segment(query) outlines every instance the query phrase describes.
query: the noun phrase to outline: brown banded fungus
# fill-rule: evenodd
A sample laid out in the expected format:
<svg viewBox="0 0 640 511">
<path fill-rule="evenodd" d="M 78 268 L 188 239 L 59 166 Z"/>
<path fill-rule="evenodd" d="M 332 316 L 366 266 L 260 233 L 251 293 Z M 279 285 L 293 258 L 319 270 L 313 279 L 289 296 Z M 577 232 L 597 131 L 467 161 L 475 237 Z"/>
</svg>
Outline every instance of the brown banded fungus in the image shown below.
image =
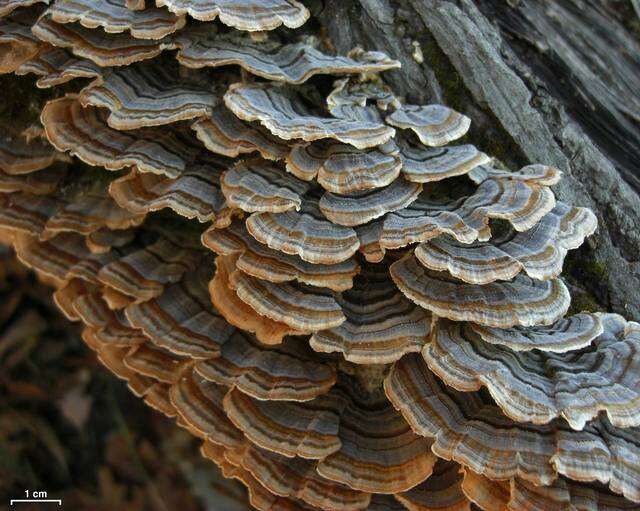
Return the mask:
<svg viewBox="0 0 640 511">
<path fill-rule="evenodd" d="M 202 454 L 248 488 L 250 506 L 263 511 L 401 511 L 632 510 L 640 504 L 640 408 L 638 347 L 640 327 L 616 315 L 581 312 L 565 317 L 571 297 L 560 276 L 565 256 L 596 230 L 596 218 L 588 209 L 556 201 L 551 188 L 562 178 L 559 169 L 537 163 L 512 171 L 463 139 L 471 119 L 443 105 L 411 105 L 393 91 L 384 75 L 400 63 L 372 47 L 338 55 L 314 22 L 295 32 L 311 15 L 313 2 L 290 0 L 0 0 L 0 72 L 34 76 L 35 87 L 51 88 L 48 103 L 38 106 L 42 126 L 0 134 L 0 235 L 53 291 L 55 302 L 67 318 L 83 324 L 82 338 L 102 363 L 142 399 L 202 441 Z"/>
</svg>

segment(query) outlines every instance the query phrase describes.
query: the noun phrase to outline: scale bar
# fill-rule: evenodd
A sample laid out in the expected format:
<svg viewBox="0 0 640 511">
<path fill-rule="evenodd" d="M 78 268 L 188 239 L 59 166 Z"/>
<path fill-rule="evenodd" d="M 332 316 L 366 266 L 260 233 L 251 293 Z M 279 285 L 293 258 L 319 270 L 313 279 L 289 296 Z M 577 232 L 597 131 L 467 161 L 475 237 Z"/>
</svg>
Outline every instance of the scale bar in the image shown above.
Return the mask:
<svg viewBox="0 0 640 511">
<path fill-rule="evenodd" d="M 62 504 L 62 500 L 60 499 L 11 499 L 9 504 L 13 507 L 14 503 L 57 503 L 60 507 Z"/>
</svg>

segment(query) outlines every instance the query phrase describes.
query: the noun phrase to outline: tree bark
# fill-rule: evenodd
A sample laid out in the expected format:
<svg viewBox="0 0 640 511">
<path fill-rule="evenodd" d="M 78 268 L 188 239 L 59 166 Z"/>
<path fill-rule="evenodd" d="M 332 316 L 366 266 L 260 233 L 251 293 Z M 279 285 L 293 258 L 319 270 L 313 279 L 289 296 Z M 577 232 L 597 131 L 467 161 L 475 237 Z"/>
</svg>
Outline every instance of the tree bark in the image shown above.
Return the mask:
<svg viewBox="0 0 640 511">
<path fill-rule="evenodd" d="M 342 53 L 356 46 L 383 51 L 402 62 L 402 69 L 384 75 L 384 79 L 410 103 L 442 102 L 468 115 L 474 121 L 467 139 L 511 168 L 534 162 L 554 165 L 564 171 L 564 179 L 554 190 L 561 201 L 592 208 L 599 217 L 599 231 L 588 243 L 569 257 L 564 270 L 574 293 L 574 309 L 606 309 L 640 320 L 640 71 L 639 23 L 632 2 L 624 0 L 316 0 L 312 7 L 334 45 Z"/>
</svg>

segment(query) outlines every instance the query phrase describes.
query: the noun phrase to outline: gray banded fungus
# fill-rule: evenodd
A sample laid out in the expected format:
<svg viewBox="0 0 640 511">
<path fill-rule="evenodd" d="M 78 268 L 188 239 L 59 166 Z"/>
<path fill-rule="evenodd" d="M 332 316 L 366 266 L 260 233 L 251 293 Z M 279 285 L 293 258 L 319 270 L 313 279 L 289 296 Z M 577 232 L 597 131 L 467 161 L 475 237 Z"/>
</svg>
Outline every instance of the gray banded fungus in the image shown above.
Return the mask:
<svg viewBox="0 0 640 511">
<path fill-rule="evenodd" d="M 214 272 L 214 266 L 202 264 L 196 271 L 185 274 L 180 281 L 166 287 L 161 295 L 148 301 L 130 304 L 124 311 L 131 325 L 139 329 L 156 345 L 179 355 L 189 356 L 195 359 L 206 359 L 220 354 L 221 348 L 235 332 L 234 328 L 226 322 L 211 302 L 207 285 Z"/>
<path fill-rule="evenodd" d="M 442 146 L 465 135 L 469 128 L 471 122 L 469 118 L 449 108 L 439 105 L 418 106 L 414 105 L 403 105 L 402 107 L 386 117 L 386 122 L 395 127 L 412 130 L 424 145 L 432 147 Z"/>
<path fill-rule="evenodd" d="M 43 45 L 39 41 L 31 32 L 31 28 L 37 19 L 39 13 L 39 9 L 29 10 L 20 9 L 0 18 L 0 73 L 8 73 L 15 72 L 22 65 L 37 55 Z"/>
<path fill-rule="evenodd" d="M 79 101 L 84 107 L 91 106 L 109 109 L 107 121 L 110 127 L 119 130 L 130 130 L 144 127 L 166 125 L 182 120 L 188 120 L 208 116 L 220 100 L 217 94 L 204 84 L 186 81 L 180 78 L 177 71 L 153 64 L 145 64 L 113 70 L 109 69 L 105 70 L 100 77 L 79 92 Z"/>
<path fill-rule="evenodd" d="M 481 152 L 474 145 L 447 146 L 435 148 L 427 147 L 421 144 L 414 144 L 407 140 L 399 139 L 400 155 L 402 163 L 402 174 L 408 181 L 424 183 L 438 181 L 448 178 L 472 173 L 479 166 L 489 163 L 490 159 L 487 155 Z"/>
<path fill-rule="evenodd" d="M 410 105 L 390 87 L 387 73 L 400 63 L 371 47 L 340 54 L 315 22 L 297 32 L 316 4 L 291 0 L 0 0 L 0 71 L 32 76 L 50 100 L 36 105 L 42 125 L 17 126 L 0 137 L 0 239 L 13 245 L 18 258 L 54 289 L 54 300 L 66 318 L 83 324 L 82 338 L 102 362 L 142 400 L 202 441 L 202 454 L 248 488 L 250 505 L 262 511 L 404 511 L 631 510 L 640 504 L 640 421 L 637 348 L 640 326 L 613 314 L 582 312 L 566 317 L 570 295 L 560 276 L 565 256 L 596 230 L 596 218 L 588 209 L 556 201 L 552 190 L 563 174 L 554 167 L 534 163 L 512 171 L 466 141 L 448 145 L 466 135 L 471 119 L 442 104 Z"/>
<path fill-rule="evenodd" d="M 63 167 L 57 167 L 41 172 L 32 172 L 25 174 L 10 174 L 0 171 L 0 193 L 7 193 L 22 192 L 35 195 L 47 195 L 55 191 L 58 187 L 61 181 L 66 175 L 66 169 Z"/>
<path fill-rule="evenodd" d="M 317 331 L 338 326 L 345 321 L 345 317 L 339 305 L 330 292 L 325 292 L 320 289 L 302 284 L 290 283 L 276 284 L 258 279 L 236 271 L 230 278 L 233 286 L 239 298 L 250 306 L 261 315 L 278 322 L 286 324 L 299 331 Z"/>
<path fill-rule="evenodd" d="M 56 0 L 47 12 L 56 23 L 72 23 L 77 22 L 88 28 L 100 27 L 107 33 L 116 33 L 129 32 L 133 37 L 143 39 L 159 39 L 183 27 L 186 21 L 183 17 L 177 17 L 162 9 L 147 8 L 139 11 L 133 11 L 128 9 L 125 4 L 125 0 Z"/>
<path fill-rule="evenodd" d="M 427 341 L 430 330 L 431 316 L 427 311 L 413 304 L 403 296 L 388 278 L 386 271 L 372 268 L 368 268 L 355 278 L 353 289 L 344 292 L 336 299 L 346 317 L 346 321 L 337 327 L 317 332 L 309 340 L 311 347 L 318 352 L 341 352 L 348 361 L 360 364 L 380 364 L 394 362 L 406 353 L 419 351 Z"/>
<path fill-rule="evenodd" d="M 572 208 L 561 202 L 528 231 L 518 232 L 514 229 L 506 230 L 486 242 L 462 243 L 448 236 L 443 236 L 421 243 L 415 250 L 416 257 L 425 267 L 438 271 L 447 271 L 455 277 L 472 284 L 485 284 L 498 280 L 509 280 L 522 271 L 532 278 L 544 280 L 558 276 L 562 270 L 562 265 L 567 252 L 581 245 L 585 238 L 593 234 L 597 225 L 595 215 L 585 208 Z"/>
<path fill-rule="evenodd" d="M 54 237 L 60 232 L 75 232 L 83 235 L 87 235 L 104 227 L 114 230 L 126 229 L 140 225 L 144 220 L 144 215 L 134 214 L 118 206 L 105 190 L 94 192 L 90 191 L 85 192 L 70 203 L 58 208 L 56 212 L 48 218 L 40 235 L 41 239 L 46 240 Z"/>
<path fill-rule="evenodd" d="M 91 61 L 73 56 L 63 49 L 55 47 L 51 47 L 41 51 L 31 59 L 23 63 L 15 72 L 19 75 L 34 74 L 40 77 L 35 84 L 39 88 L 49 88 L 58 85 L 64 84 L 76 78 L 94 78 L 98 76 L 100 72 L 99 66 Z"/>
<path fill-rule="evenodd" d="M 40 116 L 48 138 L 53 146 L 60 151 L 68 151 L 90 165 L 101 166 L 110 170 L 116 170 L 135 165 L 139 171 L 165 175 L 171 178 L 177 178 L 185 169 L 187 164 L 192 158 L 192 150 L 175 132 L 168 130 L 147 129 L 124 132 L 115 130 L 107 125 L 106 116 L 102 110 L 91 107 L 83 108 L 74 96 L 66 96 L 48 103 Z"/>
<path fill-rule="evenodd" d="M 454 278 L 445 272 L 438 272 L 424 268 L 413 255 L 409 254 L 391 266 L 390 275 L 400 290 L 412 301 L 439 316 L 458 321 L 469 321 L 493 327 L 504 328 L 519 326 L 547 325 L 561 318 L 568 310 L 570 303 L 569 291 L 560 279 L 538 281 L 521 274 L 510 281 L 495 282 L 485 285 L 469 284 Z"/>
<path fill-rule="evenodd" d="M 27 174 L 48 168 L 57 161 L 63 159 L 59 153 L 48 143 L 39 139 L 32 140 L 28 140 L 23 136 L 13 136 L 8 134 L 0 137 L 0 171 L 7 175 L 18 175 Z"/>
<path fill-rule="evenodd" d="M 258 40 L 246 35 L 222 35 L 206 30 L 199 34 L 190 33 L 177 37 L 176 43 L 180 48 L 177 57 L 181 64 L 190 68 L 213 67 L 229 65 L 238 65 L 250 73 L 270 80 L 296 84 L 303 83 L 316 74 L 329 74 L 333 75 L 367 73 L 373 73 L 397 68 L 401 65 L 380 52 L 365 52 L 359 49 L 354 50 L 347 56 L 332 56 L 324 54 L 309 44 L 299 43 L 284 45 L 268 40 Z"/>
<path fill-rule="evenodd" d="M 411 511 L 436 510 L 442 509 L 449 511 L 470 511 L 472 505 L 462 489 L 463 477 L 460 466 L 456 463 L 439 459 L 434 466 L 432 475 L 426 481 L 406 492 L 400 493 L 395 496 L 398 501 L 403 504 L 405 508 Z"/>
<path fill-rule="evenodd" d="M 224 97 L 225 105 L 240 119 L 250 121 L 258 121 L 274 135 L 286 140 L 299 139 L 311 141 L 329 138 L 350 144 L 359 149 L 365 149 L 383 144 L 394 136 L 395 131 L 374 119 L 364 120 L 357 118 L 322 117 L 309 111 L 290 89 L 262 84 L 247 85 L 238 83 L 230 86 Z"/>
<path fill-rule="evenodd" d="M 505 414 L 517 421 L 544 424 L 558 417 L 564 418 L 572 428 L 580 430 L 603 411 L 614 426 L 626 428 L 640 425 L 639 388 L 636 376 L 640 362 L 638 351 L 640 340 L 640 325 L 632 322 L 628 323 L 620 316 L 610 314 L 600 317 L 605 330 L 592 341 L 590 345 L 578 351 L 562 353 L 546 353 L 538 350 L 515 353 L 506 347 L 485 343 L 478 334 L 462 323 L 439 322 L 431 343 L 423 349 L 423 354 L 430 369 L 448 384 L 461 391 L 474 391 L 485 386 Z"/>
<path fill-rule="evenodd" d="M 272 135 L 262 126 L 243 122 L 234 115 L 224 106 L 219 106 L 214 109 L 209 117 L 198 120 L 192 124 L 192 128 L 196 133 L 199 140 L 212 152 L 233 158 L 237 157 L 242 154 L 257 152 L 264 158 L 270 160 L 283 160 L 289 151 L 289 146 L 282 140 Z"/>
<path fill-rule="evenodd" d="M 216 257 L 216 270 L 214 278 L 210 281 L 209 288 L 212 301 L 215 306 L 229 323 L 241 329 L 255 334 L 259 341 L 269 345 L 281 343 L 286 335 L 303 335 L 305 331 L 299 331 L 286 324 L 260 315 L 248 304 L 239 298 L 231 280 L 231 276 L 235 271 L 237 256 L 233 255 Z"/>
<path fill-rule="evenodd" d="M 490 344 L 504 346 L 514 351 L 521 351 L 540 350 L 546 352 L 562 353 L 579 349 L 589 345 L 593 340 L 603 332 L 603 327 L 599 316 L 591 313 L 581 313 L 571 316 L 567 316 L 548 326 L 538 325 L 534 327 L 516 327 L 508 329 L 502 329 L 476 324 L 469 324 L 470 328 L 480 335 L 481 339 Z"/>
<path fill-rule="evenodd" d="M 107 34 L 103 31 L 87 28 L 77 23 L 64 24 L 55 22 L 50 14 L 44 14 L 32 28 L 32 32 L 37 38 L 58 48 L 65 48 L 72 52 L 76 57 L 88 60 L 102 67 L 115 66 L 125 66 L 135 62 L 154 58 L 167 49 L 173 48 L 172 42 L 166 38 L 156 40 L 135 38 L 127 32 L 116 34 Z"/>
<path fill-rule="evenodd" d="M 224 24 L 239 30 L 250 31 L 261 31 L 272 30 L 282 25 L 291 28 L 297 28 L 304 24 L 309 17 L 309 12 L 298 0 L 156 0 L 156 5 L 166 7 L 170 11 L 179 16 L 187 14 L 196 19 L 204 21 L 212 21 L 218 18 Z"/>
<path fill-rule="evenodd" d="M 149 173 L 144 173 L 134 169 L 128 174 L 112 182 L 109 187 L 109 192 L 115 201 L 122 207 L 134 213 L 141 214 L 146 214 L 166 208 L 170 208 L 179 215 L 186 218 L 196 218 L 201 222 L 213 221 L 227 205 L 220 190 L 219 179 L 219 174 L 215 172 L 213 165 L 200 164 L 190 166 L 188 170 L 179 175 L 176 179 Z"/>
<path fill-rule="evenodd" d="M 220 357 L 207 359 L 196 363 L 195 371 L 204 378 L 222 385 L 233 387 L 254 398 L 267 401 L 308 401 L 328 392 L 336 380 L 336 371 L 331 365 L 315 360 L 311 351 L 299 339 L 288 339 L 283 344 L 267 349 L 252 336 L 236 330 L 232 338 L 221 347 Z"/>
<path fill-rule="evenodd" d="M 221 180 L 221 188 L 229 206 L 240 209 L 248 213 L 263 212 L 281 213 L 290 210 L 300 211 L 302 200 L 302 195 L 308 190 L 308 185 L 293 176 L 289 175 L 276 166 L 266 161 L 259 159 L 254 159 L 241 162 L 223 174 Z"/>
<path fill-rule="evenodd" d="M 276 250 L 289 254 L 294 254 L 306 261 L 316 264 L 336 264 L 347 260 L 353 256 L 359 247 L 360 243 L 354 230 L 350 227 L 335 225 L 323 216 L 316 201 L 311 198 L 307 198 L 299 212 L 289 211 L 282 213 L 254 213 L 246 221 L 247 229 L 256 240 Z"/>
<path fill-rule="evenodd" d="M 509 481 L 494 481 L 466 469 L 464 473 L 462 488 L 467 497 L 484 511 L 517 511 L 524 509 L 535 511 L 566 510 L 573 510 L 588 511 L 595 510 L 622 511 L 635 509 L 638 505 L 631 502 L 618 495 L 612 493 L 602 485 L 595 483 L 577 483 L 561 477 L 549 486 L 536 486 L 525 480 L 519 479 L 513 479 Z"/>
<path fill-rule="evenodd" d="M 444 190 L 433 187 L 429 187 L 408 207 L 388 215 L 385 221 L 381 242 L 387 248 L 399 248 L 413 243 L 430 240 L 444 234 L 449 234 L 462 243 L 471 243 L 476 240 L 487 241 L 491 236 L 489 219 L 499 219 L 509 221 L 516 231 L 527 231 L 556 206 L 554 195 L 548 187 L 520 180 L 490 178 L 482 182 L 472 194 L 449 197 L 438 195 Z"/>
<path fill-rule="evenodd" d="M 395 364 L 385 383 L 385 390 L 390 400 L 417 433 L 433 440 L 433 453 L 445 459 L 452 459 L 475 472 L 494 480 L 503 480 L 518 477 L 540 486 L 550 485 L 561 475 L 577 481 L 599 481 L 608 485 L 611 490 L 635 502 L 640 501 L 639 471 L 640 449 L 636 428 L 620 429 L 615 427 L 605 418 L 599 418 L 580 431 L 573 430 L 560 419 L 544 425 L 519 423 L 505 416 L 491 398 L 480 392 L 461 392 L 448 387 L 432 373 L 419 355 L 412 353 Z"/>
<path fill-rule="evenodd" d="M 400 177 L 389 185 L 380 189 L 360 191 L 347 195 L 339 195 L 328 192 L 323 195 L 319 201 L 319 207 L 325 217 L 333 223 L 338 225 L 353 226 L 365 224 L 380 217 L 384 216 L 388 213 L 406 208 L 417 199 L 423 187 L 420 183 L 412 183 Z"/>
<path fill-rule="evenodd" d="M 209 229 L 202 235 L 202 243 L 216 253 L 223 256 L 239 255 L 236 262 L 236 268 L 247 274 L 265 281 L 278 283 L 296 281 L 313 286 L 324 287 L 337 291 L 343 291 L 353 286 L 353 279 L 360 269 L 358 265 L 353 258 L 337 264 L 314 264 L 303 260 L 297 256 L 285 254 L 260 243 L 251 236 L 242 222 L 236 221 L 225 229 Z"/>
<path fill-rule="evenodd" d="M 404 165 L 397 154 L 398 150 L 394 143 L 390 142 L 378 147 L 366 150 L 359 150 L 349 145 L 331 141 L 321 141 L 309 144 L 295 144 L 286 158 L 287 171 L 299 178 L 306 181 L 316 180 L 327 191 L 342 195 L 364 190 L 382 188 L 392 183 L 399 175 Z"/>
</svg>

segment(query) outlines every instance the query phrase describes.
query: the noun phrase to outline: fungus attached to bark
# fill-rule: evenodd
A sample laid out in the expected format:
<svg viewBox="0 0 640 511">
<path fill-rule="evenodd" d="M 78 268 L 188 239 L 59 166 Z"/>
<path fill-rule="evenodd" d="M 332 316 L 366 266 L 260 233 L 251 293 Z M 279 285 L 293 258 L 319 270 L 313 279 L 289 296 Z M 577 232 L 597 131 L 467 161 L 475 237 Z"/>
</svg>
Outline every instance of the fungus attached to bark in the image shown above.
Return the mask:
<svg viewBox="0 0 640 511">
<path fill-rule="evenodd" d="M 640 472 L 638 465 L 640 454 L 636 428 L 620 429 L 615 427 L 605 418 L 597 418 L 581 431 L 573 430 L 559 418 L 545 425 L 521 424 L 505 416 L 486 394 L 471 392 L 459 392 L 447 386 L 432 373 L 419 355 L 411 354 L 396 363 L 385 383 L 385 390 L 390 400 L 418 434 L 434 439 L 433 451 L 437 456 L 454 460 L 476 472 L 494 480 L 503 480 L 519 477 L 538 485 L 550 485 L 561 475 L 577 481 L 599 481 L 607 484 L 612 491 L 636 502 L 640 501 Z"/>
<path fill-rule="evenodd" d="M 180 79 L 177 71 L 151 63 L 136 65 L 114 70 L 110 69 L 105 70 L 100 77 L 79 92 L 79 101 L 84 107 L 91 106 L 109 109 L 107 120 L 109 126 L 118 130 L 131 130 L 144 127 L 166 125 L 182 120 L 188 120 L 208 116 L 219 101 L 219 97 L 205 85 Z"/>
<path fill-rule="evenodd" d="M 342 195 L 365 190 L 382 188 L 392 183 L 398 177 L 403 166 L 394 143 L 388 143 L 378 147 L 366 150 L 359 150 L 349 145 L 331 141 L 320 141 L 312 144 L 295 144 L 286 159 L 287 170 L 299 178 L 306 181 L 316 180 L 327 191 Z"/>
<path fill-rule="evenodd" d="M 88 28 L 77 23 L 64 24 L 55 22 L 49 13 L 38 20 L 32 28 L 32 33 L 40 40 L 56 47 L 67 49 L 79 58 L 85 59 L 101 67 L 118 66 L 125 66 L 135 62 L 154 58 L 164 50 L 173 48 L 172 41 L 135 38 L 127 32 L 115 34 L 108 34 L 101 30 Z M 93 75 L 97 76 L 101 73 L 97 68 Z"/>
<path fill-rule="evenodd" d="M 493 327 L 504 328 L 520 326 L 548 325 L 561 318 L 567 311 L 570 304 L 569 291 L 561 280 L 536 281 L 525 275 L 518 275 L 510 281 L 495 282 L 485 285 L 469 284 L 454 278 L 445 272 L 438 272 L 424 268 L 412 254 L 391 265 L 390 274 L 397 286 L 409 299 L 439 316 L 459 321 L 469 321 Z"/>
<path fill-rule="evenodd" d="M 310 344 L 314 350 L 321 352 L 341 352 L 347 361 L 362 364 L 380 364 L 393 362 L 402 357 L 405 353 L 419 351 L 428 340 L 431 318 L 428 312 L 412 303 L 389 281 L 386 271 L 366 269 L 354 279 L 354 288 L 344 292 L 336 299 L 346 317 L 346 321 L 337 327 L 317 332 L 310 338 Z"/>
<path fill-rule="evenodd" d="M 259 84 L 247 85 L 239 83 L 230 86 L 224 97 L 225 105 L 240 119 L 250 121 L 258 121 L 274 135 L 286 140 L 299 139 L 311 141 L 329 138 L 350 144 L 359 149 L 365 149 L 383 144 L 394 136 L 394 130 L 375 120 L 364 120 L 357 118 L 320 117 L 307 109 L 299 98 L 289 88 Z"/>
<path fill-rule="evenodd" d="M 640 365 L 640 324 L 626 322 L 622 317 L 611 314 L 600 317 L 604 330 L 589 346 L 577 352 L 547 353 L 536 350 L 516 353 L 505 347 L 486 343 L 476 332 L 460 323 L 440 322 L 431 344 L 424 348 L 423 354 L 430 368 L 449 385 L 461 391 L 473 391 L 485 386 L 496 402 L 508 416 L 519 422 L 546 423 L 558 417 L 564 418 L 572 428 L 580 430 L 603 411 L 614 426 L 625 428 L 640 425 L 640 388 L 635 377 Z"/>
<path fill-rule="evenodd" d="M 425 106 L 409 105 L 403 105 L 402 107 L 386 117 L 387 123 L 398 128 L 411 129 L 425 146 L 442 146 L 465 135 L 469 128 L 471 122 L 469 118 L 451 109 L 441 105 L 429 105 Z"/>
<path fill-rule="evenodd" d="M 455 277 L 472 284 L 485 284 L 498 280 L 509 280 L 522 271 L 534 279 L 546 280 L 560 275 L 567 251 L 576 248 L 582 244 L 585 238 L 593 234 L 597 225 L 595 215 L 585 208 L 572 208 L 562 203 L 557 203 L 555 207 L 528 231 L 519 233 L 513 229 L 506 230 L 486 242 L 462 243 L 450 237 L 442 236 L 420 244 L 415 251 L 416 258 L 425 266 L 436 271 L 447 271 Z"/>
<path fill-rule="evenodd" d="M 596 230 L 596 216 L 585 208 L 557 202 L 551 188 L 562 177 L 558 168 L 534 163 L 513 172 L 471 144 L 446 145 L 466 134 L 471 119 L 442 104 L 407 105 L 383 73 L 400 66 L 396 60 L 369 47 L 338 55 L 331 40 L 313 24 L 295 33 L 318 6 L 293 0 L 0 0 L 0 71 L 34 75 L 50 101 L 37 107 L 44 129 L 20 126 L 0 137 L 0 237 L 13 244 L 18 258 L 55 289 L 54 300 L 68 319 L 83 323 L 83 340 L 134 393 L 203 442 L 202 453 L 248 488 L 250 504 L 263 511 L 470 511 L 478 506 L 486 510 L 630 510 L 640 502 L 640 388 L 637 382 L 640 327 L 616 315 L 584 312 L 565 317 L 570 293 L 560 277 L 565 256 Z"/>
<path fill-rule="evenodd" d="M 55 47 L 51 47 L 42 50 L 35 56 L 31 59 L 23 63 L 16 71 L 17 75 L 34 74 L 40 77 L 35 84 L 39 88 L 49 88 L 58 85 L 64 84 L 76 78 L 94 78 L 100 75 L 100 69 L 98 65 L 91 61 L 70 55 L 66 50 Z"/>
<path fill-rule="evenodd" d="M 8 73 L 15 72 L 24 63 L 36 56 L 41 49 L 43 45 L 31 32 L 31 28 L 36 21 L 39 14 L 39 9 L 21 9 L 0 18 L 0 73 Z"/>
<path fill-rule="evenodd" d="M 193 151 L 178 135 L 171 130 L 146 129 L 124 132 L 108 127 L 104 113 L 99 109 L 91 107 L 83 108 L 74 96 L 66 96 L 46 104 L 41 116 L 45 131 L 52 145 L 60 151 L 68 151 L 90 165 L 98 165 L 110 170 L 117 170 L 133 165 L 140 171 L 164 175 L 175 179 L 185 169 L 186 163 L 192 159 Z"/>
<path fill-rule="evenodd" d="M 77 22 L 88 28 L 95 28 L 100 27 L 107 33 L 116 33 L 129 32 L 133 37 L 141 39 L 159 39 L 183 27 L 186 21 L 183 17 L 177 17 L 163 9 L 147 8 L 143 10 L 136 11 L 128 9 L 124 0 L 56 0 L 47 12 L 56 23 L 72 23 Z"/>
<path fill-rule="evenodd" d="M 408 207 L 388 215 L 385 221 L 381 242 L 386 248 L 398 248 L 414 243 L 428 240 L 447 233 L 462 243 L 471 243 L 476 240 L 487 241 L 490 237 L 489 219 L 497 219 L 509 221 L 516 231 L 525 231 L 536 225 L 538 221 L 555 207 L 555 198 L 548 187 L 520 180 L 502 179 L 486 179 L 472 194 L 449 197 L 440 195 L 444 191 L 430 186 Z"/>
<path fill-rule="evenodd" d="M 192 165 L 175 179 L 149 173 L 144 173 L 134 169 L 127 175 L 112 182 L 109 187 L 109 193 L 120 206 L 134 213 L 145 214 L 167 208 L 171 209 L 181 216 L 187 218 L 196 218 L 201 222 L 213 221 L 226 205 L 219 184 L 219 176 L 213 164 Z"/>
<path fill-rule="evenodd" d="M 316 200 L 307 197 L 299 212 L 289 211 L 282 213 L 255 213 L 248 218 L 246 222 L 247 228 L 251 235 L 260 242 L 286 254 L 295 254 L 304 260 L 316 264 L 335 264 L 345 261 L 355 254 L 360 244 L 355 231 L 349 227 L 336 225 L 325 219 L 320 210 Z"/>
<path fill-rule="evenodd" d="M 196 19 L 204 21 L 211 21 L 217 18 L 223 23 L 239 30 L 252 31 L 259 31 L 272 30 L 282 25 L 291 28 L 298 28 L 307 21 L 310 12 L 299 2 L 294 0 L 156 0 L 157 6 L 165 6 L 170 11 L 179 16 L 187 14 Z"/>
<path fill-rule="evenodd" d="M 229 37 L 207 30 L 200 33 L 187 33 L 176 38 L 176 43 L 180 49 L 177 58 L 182 65 L 190 68 L 213 67 L 232 65 L 237 65 L 254 75 L 270 80 L 296 84 L 303 83 L 315 75 L 320 74 L 340 75 L 345 74 L 372 73 L 400 67 L 399 62 L 388 58 L 384 53 L 355 50 L 347 56 L 332 56 L 324 54 L 309 44 L 299 43 L 285 45 L 269 40 L 259 40 L 247 35 L 238 36 L 232 33 Z"/>
</svg>

